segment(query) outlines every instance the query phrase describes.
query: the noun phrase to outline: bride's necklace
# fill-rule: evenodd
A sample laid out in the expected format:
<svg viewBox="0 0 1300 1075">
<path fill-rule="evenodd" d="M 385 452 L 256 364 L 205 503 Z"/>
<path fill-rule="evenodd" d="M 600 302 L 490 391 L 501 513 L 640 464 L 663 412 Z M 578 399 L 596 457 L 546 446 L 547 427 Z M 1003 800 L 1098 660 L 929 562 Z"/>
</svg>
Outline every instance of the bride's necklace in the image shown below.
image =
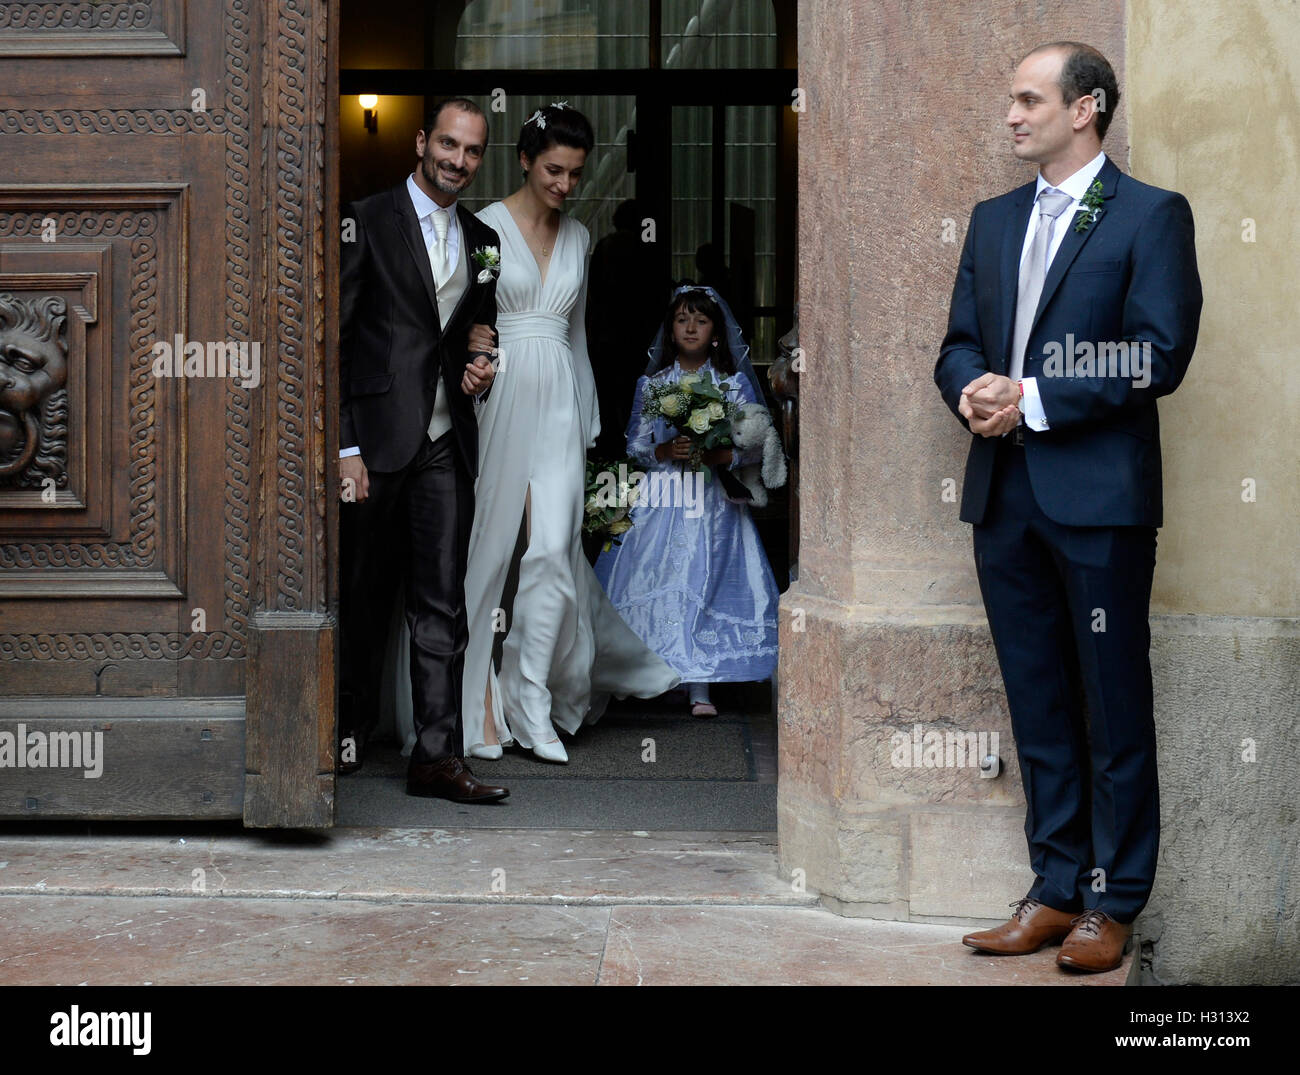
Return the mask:
<svg viewBox="0 0 1300 1075">
<path fill-rule="evenodd" d="M 543 257 L 549 257 L 552 251 L 548 249 L 548 245 L 543 236 L 539 235 L 532 221 L 525 221 L 534 238 L 538 240 L 541 247 L 541 252 Z M 556 238 L 558 238 L 558 219 L 556 225 Z"/>
</svg>

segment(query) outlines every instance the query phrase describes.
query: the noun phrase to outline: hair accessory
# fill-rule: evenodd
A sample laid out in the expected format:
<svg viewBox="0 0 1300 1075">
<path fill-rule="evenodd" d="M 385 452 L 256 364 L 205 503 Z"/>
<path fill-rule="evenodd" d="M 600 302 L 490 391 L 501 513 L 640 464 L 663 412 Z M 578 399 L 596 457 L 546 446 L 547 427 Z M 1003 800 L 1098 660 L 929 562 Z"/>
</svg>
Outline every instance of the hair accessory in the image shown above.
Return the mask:
<svg viewBox="0 0 1300 1075">
<path fill-rule="evenodd" d="M 525 123 L 525 126 L 531 123 L 535 123 L 541 129 L 545 129 L 546 125 L 546 120 L 540 109 L 533 113 Z"/>
<path fill-rule="evenodd" d="M 551 106 L 553 108 L 560 109 L 564 109 L 568 106 L 568 102 L 567 101 L 553 102 Z"/>
</svg>

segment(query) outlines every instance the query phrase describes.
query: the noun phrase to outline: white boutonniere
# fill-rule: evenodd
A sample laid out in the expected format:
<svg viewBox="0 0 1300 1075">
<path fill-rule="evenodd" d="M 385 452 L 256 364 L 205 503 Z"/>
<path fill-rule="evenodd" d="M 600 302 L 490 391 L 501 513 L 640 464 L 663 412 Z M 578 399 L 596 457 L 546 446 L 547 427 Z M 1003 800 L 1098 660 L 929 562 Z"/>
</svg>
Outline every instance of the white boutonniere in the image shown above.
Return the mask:
<svg viewBox="0 0 1300 1075">
<path fill-rule="evenodd" d="M 472 259 L 480 270 L 477 276 L 477 283 L 482 284 L 489 283 L 499 275 L 501 266 L 500 253 L 497 246 L 488 246 L 479 248 L 473 252 Z"/>
</svg>

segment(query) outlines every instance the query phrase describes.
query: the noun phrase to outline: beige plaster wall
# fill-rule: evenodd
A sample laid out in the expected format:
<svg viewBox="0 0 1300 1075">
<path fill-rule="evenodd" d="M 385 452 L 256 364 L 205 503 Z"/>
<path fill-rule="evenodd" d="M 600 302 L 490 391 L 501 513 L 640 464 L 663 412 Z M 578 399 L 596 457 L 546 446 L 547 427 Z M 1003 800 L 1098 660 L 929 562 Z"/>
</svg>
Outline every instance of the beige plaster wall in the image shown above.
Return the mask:
<svg viewBox="0 0 1300 1075">
<path fill-rule="evenodd" d="M 1184 385 L 1161 408 L 1165 477 L 1166 524 L 1160 535 L 1153 612 L 1246 616 L 1295 616 L 1300 610 L 1300 290 L 1300 3 L 1288 0 L 1130 0 L 1127 17 L 1129 83 L 1121 83 L 1131 139 L 1131 172 L 1144 181 L 1183 192 L 1191 203 L 1196 221 L 1198 262 L 1206 299 L 1197 350 Z M 1244 503 L 1242 481 L 1254 478 L 1256 502 Z M 1254 221 L 1255 242 L 1242 241 L 1246 218 Z"/>
</svg>

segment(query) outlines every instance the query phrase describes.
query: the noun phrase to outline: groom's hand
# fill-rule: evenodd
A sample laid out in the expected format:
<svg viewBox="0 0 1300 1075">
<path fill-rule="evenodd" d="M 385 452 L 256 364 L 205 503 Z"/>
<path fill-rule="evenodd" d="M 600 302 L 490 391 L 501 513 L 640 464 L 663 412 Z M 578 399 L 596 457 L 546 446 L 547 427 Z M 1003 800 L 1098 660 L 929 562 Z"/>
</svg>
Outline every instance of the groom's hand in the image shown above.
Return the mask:
<svg viewBox="0 0 1300 1075">
<path fill-rule="evenodd" d="M 959 411 L 969 420 L 973 417 L 986 420 L 1009 406 L 1018 409 L 1020 393 L 1019 384 L 1007 377 L 989 372 L 972 381 L 963 388 Z M 967 404 L 971 413 L 967 413 Z"/>
<path fill-rule="evenodd" d="M 969 417 L 968 421 L 971 432 L 986 437 L 998 437 L 1010 432 L 1016 428 L 1020 421 L 1021 415 L 1018 407 L 1013 405 L 995 412 L 992 417 L 985 419 L 977 417 Z"/>
<path fill-rule="evenodd" d="M 345 502 L 360 502 L 366 500 L 369 494 L 369 482 L 368 471 L 359 454 L 340 459 L 340 498 Z"/>
<path fill-rule="evenodd" d="M 468 395 L 477 395 L 488 389 L 497 373 L 486 355 L 480 354 L 475 357 L 474 362 L 467 364 L 462 383 L 462 390 Z"/>
</svg>

